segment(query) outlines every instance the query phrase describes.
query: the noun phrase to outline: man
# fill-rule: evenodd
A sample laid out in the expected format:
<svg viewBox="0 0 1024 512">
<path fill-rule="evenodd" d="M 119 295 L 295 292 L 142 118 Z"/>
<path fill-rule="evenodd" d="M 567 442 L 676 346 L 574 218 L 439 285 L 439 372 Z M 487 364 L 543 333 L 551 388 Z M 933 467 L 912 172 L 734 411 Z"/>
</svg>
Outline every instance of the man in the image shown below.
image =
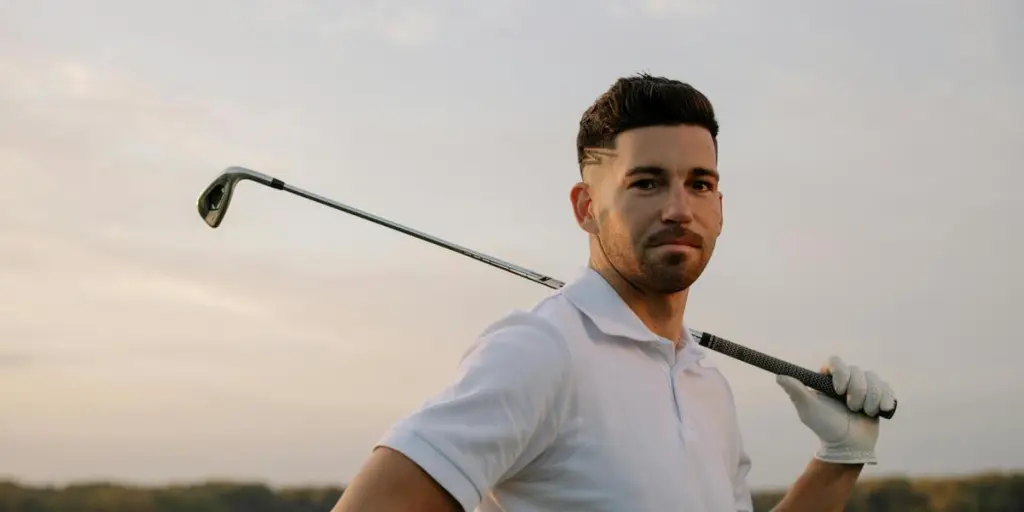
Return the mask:
<svg viewBox="0 0 1024 512">
<path fill-rule="evenodd" d="M 743 447 L 730 386 L 683 327 L 689 289 L 708 263 L 723 225 L 717 154 L 718 125 L 710 101 L 691 86 L 664 78 L 640 75 L 619 80 L 583 114 L 576 143 L 582 181 L 571 189 L 570 200 L 577 223 L 590 236 L 590 265 L 583 275 L 526 312 L 514 312 L 487 328 L 463 359 L 455 382 L 389 431 L 343 495 L 334 511 L 600 511 L 752 511 L 751 492 L 745 480 L 751 463 Z M 799 419 L 821 439 L 821 447 L 777 509 L 827 511 L 843 509 L 863 465 L 874 463 L 879 420 L 865 416 L 894 408 L 893 391 L 876 376 L 833 357 L 828 367 L 838 392 L 847 394 L 846 404 L 820 396 L 788 376 L 777 379 L 794 403 Z"/>
</svg>

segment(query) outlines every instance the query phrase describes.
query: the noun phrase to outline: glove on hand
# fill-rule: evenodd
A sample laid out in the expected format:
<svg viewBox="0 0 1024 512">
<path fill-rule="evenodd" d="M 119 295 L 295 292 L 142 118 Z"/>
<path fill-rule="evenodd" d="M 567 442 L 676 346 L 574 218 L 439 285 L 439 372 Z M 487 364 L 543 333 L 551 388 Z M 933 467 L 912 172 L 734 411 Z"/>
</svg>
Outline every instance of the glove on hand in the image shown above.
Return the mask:
<svg viewBox="0 0 1024 512">
<path fill-rule="evenodd" d="M 892 410 L 895 404 L 895 397 L 889 385 L 872 372 L 863 370 L 856 366 L 848 366 L 840 357 L 832 356 L 823 372 L 831 374 L 836 392 L 846 395 L 846 404 L 821 394 L 789 376 L 777 376 L 777 382 L 788 394 L 796 409 L 800 420 L 818 436 L 821 446 L 815 457 L 825 462 L 845 464 L 877 464 L 875 445 L 878 437 L 879 421 L 876 416 L 880 410 Z M 864 411 L 869 417 L 858 411 Z"/>
</svg>

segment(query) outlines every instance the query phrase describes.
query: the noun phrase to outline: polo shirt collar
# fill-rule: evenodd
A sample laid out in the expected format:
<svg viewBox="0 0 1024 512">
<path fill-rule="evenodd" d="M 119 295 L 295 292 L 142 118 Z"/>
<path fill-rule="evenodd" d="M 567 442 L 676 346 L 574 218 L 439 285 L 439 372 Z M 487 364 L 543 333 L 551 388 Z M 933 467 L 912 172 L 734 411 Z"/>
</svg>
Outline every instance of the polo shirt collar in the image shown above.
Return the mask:
<svg viewBox="0 0 1024 512">
<path fill-rule="evenodd" d="M 670 341 L 651 331 L 636 315 L 622 299 L 612 286 L 594 269 L 587 267 L 581 271 L 581 275 L 561 289 L 561 293 L 578 309 L 588 317 L 600 331 L 607 335 L 624 337 L 635 341 L 661 343 Z M 704 355 L 704 351 L 684 325 L 683 334 L 683 351 L 699 358 Z"/>
</svg>

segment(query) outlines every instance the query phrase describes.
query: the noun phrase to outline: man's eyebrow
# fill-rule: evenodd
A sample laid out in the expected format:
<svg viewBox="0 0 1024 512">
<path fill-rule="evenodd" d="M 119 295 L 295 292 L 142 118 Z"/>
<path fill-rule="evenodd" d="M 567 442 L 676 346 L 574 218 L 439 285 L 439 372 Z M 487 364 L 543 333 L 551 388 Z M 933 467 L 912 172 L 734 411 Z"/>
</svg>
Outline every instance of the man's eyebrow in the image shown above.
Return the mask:
<svg viewBox="0 0 1024 512">
<path fill-rule="evenodd" d="M 630 177 L 641 174 L 645 174 L 655 176 L 662 176 L 669 173 L 666 169 L 660 166 L 654 165 L 641 165 L 629 169 L 626 173 L 626 177 Z M 720 176 L 717 170 L 701 167 L 691 168 L 688 174 L 698 177 L 710 177 L 719 180 Z"/>
<path fill-rule="evenodd" d="M 656 165 L 641 165 L 630 168 L 626 173 L 626 177 L 630 177 L 641 174 L 647 174 L 655 176 L 661 176 L 668 173 L 665 169 Z"/>
<path fill-rule="evenodd" d="M 720 175 L 717 170 L 700 167 L 698 167 L 690 170 L 690 172 L 694 175 L 698 177 L 713 177 L 716 181 L 720 179 Z"/>
</svg>

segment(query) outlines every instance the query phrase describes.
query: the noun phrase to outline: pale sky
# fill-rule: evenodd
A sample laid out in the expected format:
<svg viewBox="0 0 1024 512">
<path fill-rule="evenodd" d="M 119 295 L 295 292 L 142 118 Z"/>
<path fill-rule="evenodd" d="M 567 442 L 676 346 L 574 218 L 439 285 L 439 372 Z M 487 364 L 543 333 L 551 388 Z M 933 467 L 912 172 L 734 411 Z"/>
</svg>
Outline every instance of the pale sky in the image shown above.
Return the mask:
<svg viewBox="0 0 1024 512">
<path fill-rule="evenodd" d="M 1024 349 L 1015 329 L 1024 300 L 1021 190 L 1024 155 L 1024 9 L 1018 0 L 833 2 L 672 0 L 516 1 L 355 2 L 239 0 L 173 2 L 0 0 L 0 475 L 36 483 L 104 479 L 148 483 L 226 478 L 282 484 L 342 484 L 350 479 L 386 428 L 450 382 L 463 352 L 485 326 L 514 308 L 528 308 L 550 290 L 439 248 L 254 183 L 241 186 L 225 224 L 213 231 L 195 213 L 196 196 L 224 167 L 241 164 L 346 203 L 561 279 L 571 279 L 586 260 L 585 239 L 573 221 L 567 195 L 576 178 L 574 143 L 580 113 L 619 76 L 645 71 L 690 82 L 709 95 L 718 110 L 726 226 L 713 261 L 691 296 L 687 323 L 814 369 L 835 353 L 890 380 L 901 403 L 895 419 L 882 424 L 878 464 L 866 475 L 958 473 L 1024 467 L 1024 398 L 1018 389 Z M 799 473 L 817 446 L 772 375 L 714 354 L 735 390 L 756 487 L 787 485 Z"/>
</svg>

